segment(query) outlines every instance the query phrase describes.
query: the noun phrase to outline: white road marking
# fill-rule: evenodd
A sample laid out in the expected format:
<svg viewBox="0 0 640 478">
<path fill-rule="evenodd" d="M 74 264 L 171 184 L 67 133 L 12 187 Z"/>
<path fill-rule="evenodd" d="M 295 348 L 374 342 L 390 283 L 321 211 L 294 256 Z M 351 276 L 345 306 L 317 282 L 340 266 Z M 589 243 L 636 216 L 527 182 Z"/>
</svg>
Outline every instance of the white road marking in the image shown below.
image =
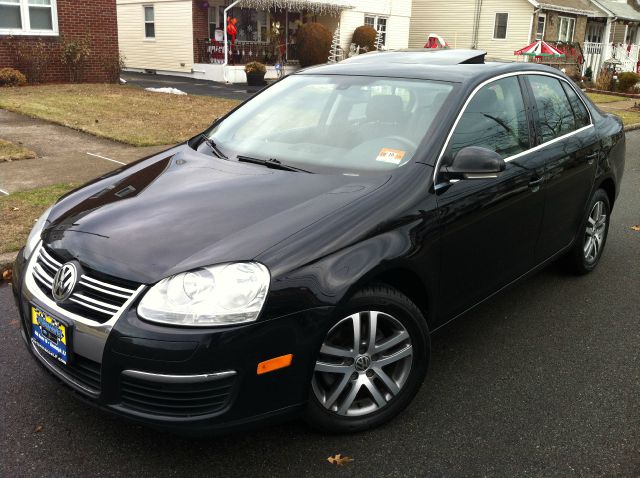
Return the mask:
<svg viewBox="0 0 640 478">
<path fill-rule="evenodd" d="M 9 195 L 9 193 L 4 190 L 0 189 L 0 193 L 7 195 Z"/>
<path fill-rule="evenodd" d="M 109 161 L 123 165 L 124 165 L 128 164 L 120 161 L 119 161 L 93 153 L 88 152 L 85 154 L 96 157 Z"/>
</svg>

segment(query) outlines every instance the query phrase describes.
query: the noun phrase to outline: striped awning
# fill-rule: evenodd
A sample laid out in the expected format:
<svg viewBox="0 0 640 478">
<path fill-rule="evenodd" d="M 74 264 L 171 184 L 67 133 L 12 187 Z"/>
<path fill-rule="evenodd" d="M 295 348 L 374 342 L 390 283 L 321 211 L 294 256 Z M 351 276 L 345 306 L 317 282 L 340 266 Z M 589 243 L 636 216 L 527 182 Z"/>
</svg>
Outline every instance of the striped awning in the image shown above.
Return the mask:
<svg viewBox="0 0 640 478">
<path fill-rule="evenodd" d="M 514 52 L 514 55 L 519 55 L 537 57 L 549 57 L 564 58 L 566 53 L 556 48 L 541 40 L 533 43 L 521 49 Z"/>
</svg>

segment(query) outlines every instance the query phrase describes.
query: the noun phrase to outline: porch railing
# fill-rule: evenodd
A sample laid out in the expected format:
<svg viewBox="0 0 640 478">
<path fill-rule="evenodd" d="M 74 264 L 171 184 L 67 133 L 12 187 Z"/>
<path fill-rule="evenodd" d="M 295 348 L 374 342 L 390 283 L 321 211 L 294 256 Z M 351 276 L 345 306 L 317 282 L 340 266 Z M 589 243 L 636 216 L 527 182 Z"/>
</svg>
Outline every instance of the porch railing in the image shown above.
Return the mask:
<svg viewBox="0 0 640 478">
<path fill-rule="evenodd" d="M 244 64 L 255 61 L 271 65 L 283 60 L 287 62 L 298 61 L 296 44 L 292 43 L 285 45 L 279 45 L 277 51 L 271 43 L 265 42 L 237 42 L 233 45 L 229 45 L 228 63 L 232 65 L 235 64 Z M 220 42 L 208 39 L 198 40 L 198 63 L 224 63 L 224 42 Z"/>
<path fill-rule="evenodd" d="M 637 67 L 640 56 L 640 45 L 636 44 L 613 44 L 611 50 L 611 56 L 621 62 L 620 69 L 625 72 L 636 72 Z"/>
<path fill-rule="evenodd" d="M 588 42 L 584 42 L 583 53 L 584 60 L 582 72 L 583 76 L 585 74 L 588 68 L 591 68 L 592 74 L 592 78 L 595 80 L 599 71 L 603 59 L 602 57 L 604 50 L 604 43 Z"/>
</svg>

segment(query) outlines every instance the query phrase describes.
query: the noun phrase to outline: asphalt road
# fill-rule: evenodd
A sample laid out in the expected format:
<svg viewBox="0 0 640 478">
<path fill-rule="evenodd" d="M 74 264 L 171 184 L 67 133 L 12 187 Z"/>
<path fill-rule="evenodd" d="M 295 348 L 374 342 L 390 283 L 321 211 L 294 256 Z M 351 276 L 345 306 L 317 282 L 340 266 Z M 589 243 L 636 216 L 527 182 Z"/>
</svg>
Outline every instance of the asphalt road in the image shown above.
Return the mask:
<svg viewBox="0 0 640 478">
<path fill-rule="evenodd" d="M 81 403 L 51 379 L 29 357 L 20 338 L 15 309 L 6 286 L 0 288 L 1 333 L 0 360 L 0 476 L 372 476 L 640 476 L 640 234 L 630 227 L 640 223 L 640 133 L 628 134 L 628 158 L 622 193 L 614 209 L 607 248 L 596 272 L 584 277 L 572 277 L 555 264 L 507 293 L 490 301 L 433 337 L 432 371 L 413 404 L 400 417 L 381 429 L 353 436 L 330 436 L 317 434 L 298 421 L 227 437 L 191 439 L 162 434 L 107 415 Z M 341 468 L 327 462 L 326 458 L 339 453 L 355 460 Z"/>
</svg>

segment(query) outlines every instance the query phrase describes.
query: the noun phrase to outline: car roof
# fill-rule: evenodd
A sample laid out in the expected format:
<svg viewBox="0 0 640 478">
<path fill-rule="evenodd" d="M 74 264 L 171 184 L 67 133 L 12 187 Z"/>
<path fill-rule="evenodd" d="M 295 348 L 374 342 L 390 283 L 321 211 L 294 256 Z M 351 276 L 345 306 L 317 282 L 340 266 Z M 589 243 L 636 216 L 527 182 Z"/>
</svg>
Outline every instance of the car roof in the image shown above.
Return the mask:
<svg viewBox="0 0 640 478">
<path fill-rule="evenodd" d="M 362 76 L 376 76 L 423 79 L 463 83 L 475 83 L 502 74 L 521 71 L 538 71 L 549 72 L 564 76 L 558 69 L 535 63 L 486 60 L 486 51 L 465 49 L 406 49 L 367 53 L 336 63 L 317 66 L 298 71 L 296 74 Z"/>
</svg>

